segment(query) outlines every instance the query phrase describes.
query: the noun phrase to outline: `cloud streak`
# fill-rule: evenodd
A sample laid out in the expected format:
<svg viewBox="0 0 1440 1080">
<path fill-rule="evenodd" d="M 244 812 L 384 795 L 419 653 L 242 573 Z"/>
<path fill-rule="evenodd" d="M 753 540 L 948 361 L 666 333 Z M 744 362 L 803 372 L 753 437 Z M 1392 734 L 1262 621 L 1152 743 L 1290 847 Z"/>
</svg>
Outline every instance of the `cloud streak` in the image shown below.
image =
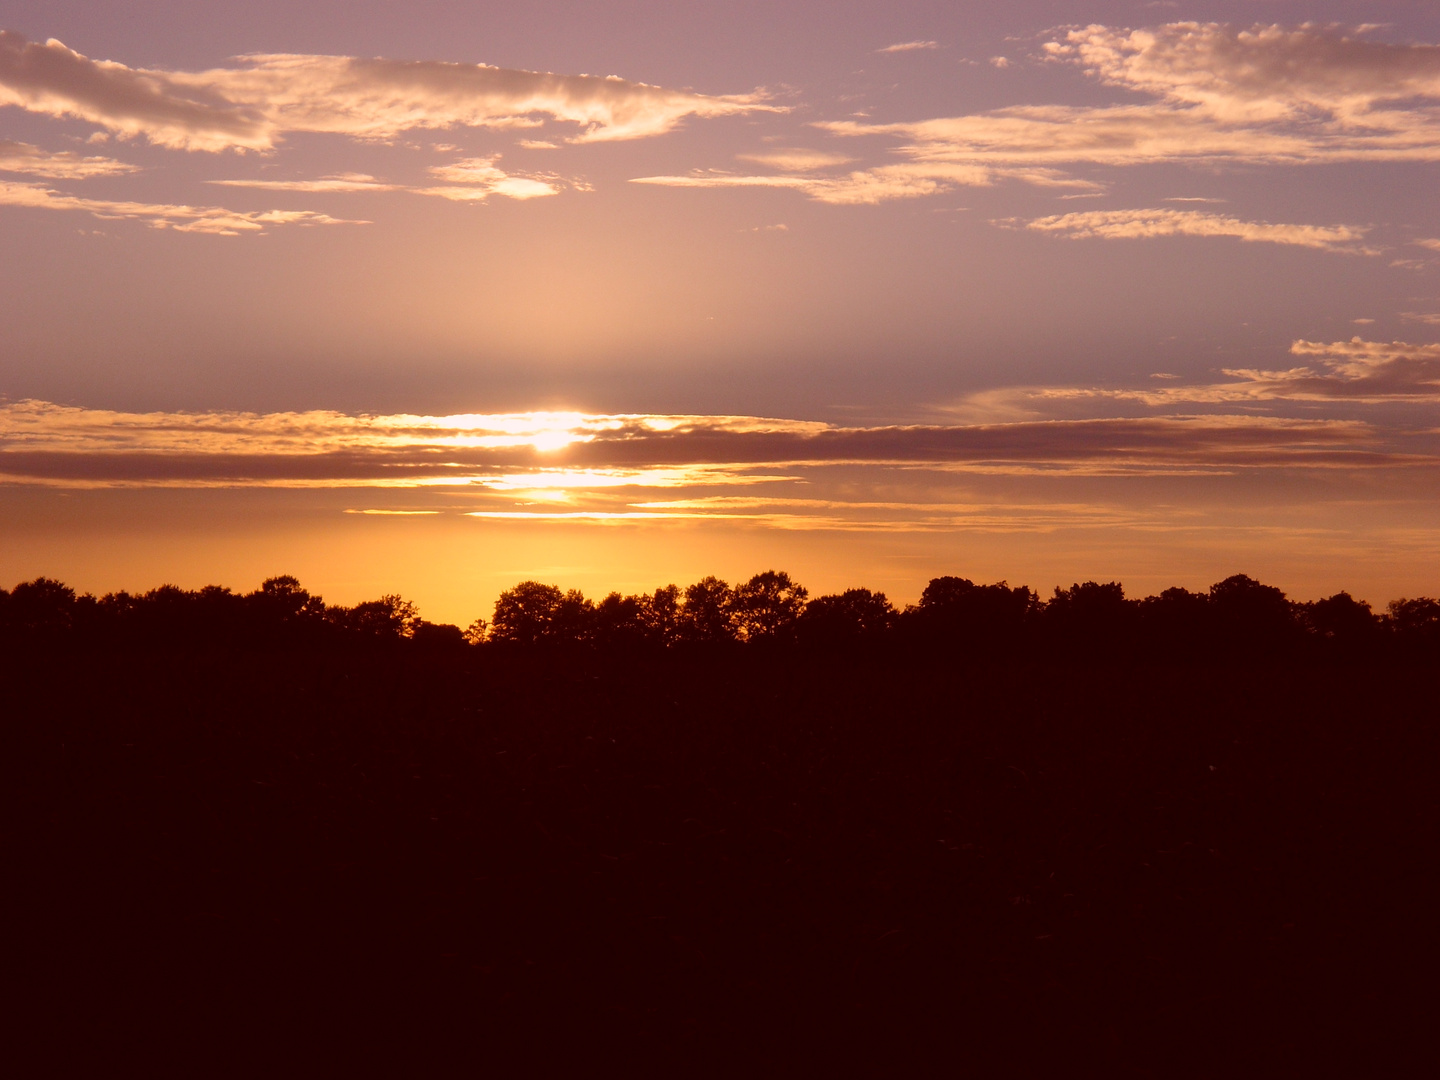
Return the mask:
<svg viewBox="0 0 1440 1080">
<path fill-rule="evenodd" d="M 684 188 L 779 188 L 799 191 L 815 201 L 839 205 L 872 205 L 897 199 L 930 196 L 961 186 L 985 187 L 1007 178 L 1040 186 L 1094 188 L 1095 184 L 1046 169 L 998 169 L 975 164 L 950 164 L 931 166 L 898 163 L 832 176 L 782 174 L 768 175 L 739 175 L 714 171 L 633 178 L 633 183 Z"/>
<path fill-rule="evenodd" d="M 311 211 L 273 210 L 254 212 L 233 211 L 225 208 L 98 199 L 68 195 L 38 184 L 0 181 L 0 205 L 37 209 L 83 212 L 103 220 L 140 220 L 154 228 L 186 232 L 229 236 L 262 232 L 270 227 L 284 225 L 301 225 L 305 226 L 368 223 L 334 218 L 328 215 Z"/>
<path fill-rule="evenodd" d="M 1175 385 L 1152 389 L 1095 389 L 1049 388 L 1031 392 L 1035 400 L 1070 400 L 1093 398 L 1133 401 L 1156 407 L 1173 408 L 1198 404 L 1238 404 L 1287 402 L 1373 404 L 1396 402 L 1440 402 L 1440 345 L 1365 341 L 1357 337 L 1347 342 L 1322 343 L 1299 340 L 1291 344 L 1291 355 L 1308 362 L 1286 369 L 1223 368 L 1230 381 L 1193 385 Z"/>
<path fill-rule="evenodd" d="M 99 177 L 123 175 L 139 171 L 138 167 L 102 156 L 84 156 L 68 151 L 48 151 L 27 143 L 5 140 L 0 140 L 0 172 L 18 173 L 52 179 L 77 180 Z"/>
<path fill-rule="evenodd" d="M 935 50 L 939 48 L 938 42 L 931 40 L 917 40 L 893 44 L 876 50 L 877 53 L 886 54 L 891 54 L 915 51 L 924 51 Z"/>
<path fill-rule="evenodd" d="M 314 193 L 388 192 L 399 191 L 446 198 L 453 201 L 482 202 L 495 195 L 520 201 L 559 194 L 563 189 L 590 190 L 589 185 L 580 180 L 566 179 L 551 173 L 509 173 L 497 166 L 498 154 L 489 157 L 463 159 L 448 165 L 430 167 L 429 174 L 446 184 L 412 186 L 384 182 L 366 174 L 340 174 L 313 180 L 226 179 L 207 181 L 216 185 L 275 191 L 290 191 Z"/>
<path fill-rule="evenodd" d="M 794 468 L 921 468 L 1114 473 L 1374 465 L 1388 461 L 1391 453 L 1367 424 L 1342 420 L 1302 420 L 1247 416 L 1178 416 L 991 424 L 854 427 L 759 417 L 605 415 L 565 413 L 448 416 L 353 416 L 336 413 L 120 413 L 25 401 L 0 407 L 0 473 L 14 481 L 103 484 L 299 484 L 325 486 L 470 486 L 496 491 L 526 491 L 543 500 L 574 490 L 747 485 L 785 479 Z"/>
<path fill-rule="evenodd" d="M 1198 211 L 1169 209 L 1127 210 L 1078 212 L 1044 217 L 1022 223 L 1026 229 L 1063 235 L 1073 239 L 1138 239 L 1173 236 L 1230 237 L 1243 241 L 1291 245 L 1352 254 L 1379 254 L 1378 250 L 1361 245 L 1367 230 L 1356 226 L 1325 226 L 1247 222 L 1234 217 Z M 999 223 L 1013 226 L 1021 223 L 1010 219 Z"/>
<path fill-rule="evenodd" d="M 384 141 L 414 130 L 532 127 L 550 121 L 576 126 L 569 142 L 594 142 L 639 138 L 667 133 L 688 117 L 719 117 L 775 108 L 762 93 L 716 96 L 673 90 L 619 78 L 520 71 L 486 65 L 297 54 L 259 54 L 239 58 L 238 66 L 191 73 L 133 68 L 117 62 L 92 60 L 57 41 L 33 42 L 14 32 L 0 31 L 0 102 L 45 115 L 82 119 L 123 137 L 142 137 L 155 145 L 184 150 L 269 150 L 290 133 L 324 133 Z"/>
</svg>

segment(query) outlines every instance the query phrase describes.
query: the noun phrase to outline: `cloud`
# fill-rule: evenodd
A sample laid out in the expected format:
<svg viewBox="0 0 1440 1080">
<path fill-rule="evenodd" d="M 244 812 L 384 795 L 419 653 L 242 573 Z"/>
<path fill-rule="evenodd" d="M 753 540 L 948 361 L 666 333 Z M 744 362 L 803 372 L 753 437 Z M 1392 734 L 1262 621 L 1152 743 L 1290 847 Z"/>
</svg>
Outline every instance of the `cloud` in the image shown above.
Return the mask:
<svg viewBox="0 0 1440 1080">
<path fill-rule="evenodd" d="M 697 172 L 681 176 L 657 176 L 634 178 L 635 183 L 692 188 L 769 187 L 796 190 L 816 201 L 834 204 L 875 204 L 896 199 L 929 196 L 961 186 L 989 186 L 1002 179 L 1013 179 L 1040 186 L 1097 187 L 1092 182 L 1065 176 L 1052 170 L 1034 168 L 994 169 L 978 165 L 944 164 L 919 166 L 908 163 L 898 163 L 831 176 L 781 174 L 777 175 L 739 175 L 714 171 Z"/>
<path fill-rule="evenodd" d="M 77 180 L 100 176 L 117 176 L 139 171 L 137 167 L 110 158 L 97 156 L 84 156 L 68 151 L 48 151 L 27 143 L 5 140 L 0 140 L 0 172 L 18 173 L 55 179 Z"/>
<path fill-rule="evenodd" d="M 1440 46 L 1364 42 L 1310 26 L 1289 30 L 1274 26 L 1242 30 L 1222 25 L 1185 22 L 1137 32 L 1096 25 L 1070 31 L 1044 48 L 1051 61 L 1075 65 L 1103 84 L 1150 98 L 1096 106 L 1024 105 L 966 115 L 897 123 L 854 120 L 818 122 L 817 126 L 838 137 L 890 136 L 904 141 L 891 152 L 906 161 L 903 171 L 914 181 L 895 196 L 909 194 L 927 177 L 938 191 L 949 187 L 954 169 L 984 170 L 992 177 L 1023 166 L 1053 170 L 1092 165 L 1119 167 L 1161 163 L 1226 164 L 1307 164 L 1352 161 L 1440 161 Z"/>
<path fill-rule="evenodd" d="M 218 207 L 200 207 L 85 198 L 65 194 L 38 184 L 0 181 L 0 205 L 42 209 L 80 211 L 105 220 L 128 219 L 141 220 L 156 228 L 169 228 L 177 231 L 229 235 L 261 232 L 271 225 L 302 225 L 365 224 L 357 221 L 346 221 L 311 211 L 274 210 L 259 212 L 241 212 Z"/>
<path fill-rule="evenodd" d="M 38 113 L 83 119 L 124 137 L 142 137 L 159 146 L 192 150 L 269 150 L 289 132 L 331 133 L 366 139 L 392 139 L 407 131 L 466 127 L 493 128 L 534 127 L 548 119 L 579 126 L 569 141 L 586 142 L 637 138 L 665 133 L 688 117 L 719 117 L 761 110 L 778 111 L 760 91 L 742 95 L 714 96 L 668 89 L 611 76 L 565 75 L 497 68 L 486 65 L 293 54 L 259 54 L 239 58 L 239 66 L 190 73 L 131 68 L 117 62 L 92 60 L 52 39 L 42 44 L 5 30 L 0 33 L 0 102 Z"/>
<path fill-rule="evenodd" d="M 902 167 L 882 167 L 831 177 L 784 175 L 738 175 L 714 172 L 703 172 L 682 176 L 657 176 L 633 178 L 634 183 L 674 187 L 709 188 L 769 187 L 796 190 L 817 201 L 834 204 L 874 204 L 895 199 L 931 195 L 955 184 L 987 185 L 993 181 L 988 171 L 980 168 L 958 169 L 943 181 L 932 176 L 916 175 Z"/>
<path fill-rule="evenodd" d="M 509 174 L 495 166 L 496 156 L 464 159 L 449 165 L 431 167 L 429 171 L 438 179 L 450 182 L 450 186 L 412 189 L 424 194 L 434 195 L 460 201 L 482 201 L 492 195 L 499 195 L 518 200 L 523 200 L 559 194 L 564 181 L 554 175 L 528 174 Z"/>
<path fill-rule="evenodd" d="M 1241 30 L 1215 23 L 1181 22 L 1150 30 L 1125 31 L 1097 25 L 1069 31 L 1063 41 L 1047 43 L 1045 50 L 1052 57 L 1077 63 L 1103 83 L 1152 94 L 1173 105 L 1192 107 L 1221 121 L 1249 123 L 1292 122 L 1319 135 L 1413 133 L 1416 125 L 1433 130 L 1440 93 L 1440 46 L 1400 45 L 1358 40 L 1307 25 L 1292 30 L 1273 25 Z"/>
<path fill-rule="evenodd" d="M 1234 237 L 1246 242 L 1260 242 L 1293 245 L 1345 253 L 1378 254 L 1375 249 L 1360 246 L 1367 230 L 1361 227 L 1278 224 L 1245 221 L 1232 217 L 1198 211 L 1167 209 L 1142 209 L 1080 212 L 1045 217 L 1022 223 L 1024 228 L 1066 235 L 1071 238 L 1132 239 L 1171 236 Z M 1019 224 L 1013 218 L 1003 224 Z"/>
<path fill-rule="evenodd" d="M 248 485 L 412 487 L 450 486 L 491 493 L 526 492 L 528 497 L 562 502 L 576 492 L 685 487 L 706 498 L 730 489 L 795 479 L 795 469 L 956 469 L 989 472 L 1071 471 L 1090 475 L 1248 468 L 1383 464 L 1390 455 L 1371 427 L 1355 421 L 1239 416 L 1175 416 L 986 424 L 853 427 L 761 417 L 605 415 L 571 413 L 435 416 L 354 416 L 337 413 L 124 413 L 22 401 L 0 406 L 0 474 L 16 482 L 94 485 Z"/>
<path fill-rule="evenodd" d="M 281 180 L 235 179 L 210 180 L 206 182 L 215 185 L 270 190 L 316 192 L 392 191 L 401 189 L 396 185 L 382 182 L 367 174 L 346 173 L 333 175 L 313 180 Z"/>
<path fill-rule="evenodd" d="M 449 182 L 442 186 L 410 186 L 381 182 L 366 174 L 347 173 L 313 180 L 271 180 L 249 179 L 211 180 L 211 184 L 267 190 L 323 192 L 402 191 L 445 198 L 455 201 L 479 202 L 495 195 L 524 200 L 558 194 L 565 187 L 590 191 L 589 185 L 580 180 L 566 180 L 554 174 L 524 173 L 508 173 L 496 165 L 499 155 L 487 157 L 462 159 L 448 165 L 434 166 L 427 171 L 437 179 Z"/>
<path fill-rule="evenodd" d="M 793 172 L 805 172 L 852 163 L 856 159 L 846 155 L 832 152 L 804 149 L 785 149 L 758 153 L 736 154 L 737 159 Z"/>
<path fill-rule="evenodd" d="M 817 169 L 749 154 L 744 159 L 779 166 L 783 176 L 737 176 L 716 172 L 638 178 L 639 182 L 691 187 L 769 186 L 796 190 L 815 200 L 838 203 L 869 203 L 941 193 L 964 185 L 987 185 L 1005 178 L 1038 185 L 1098 190 L 1102 184 L 1075 176 L 1076 166 L 1124 167 L 1159 163 L 1289 165 L 1352 161 L 1440 161 L 1440 46 L 1394 45 L 1358 40 L 1312 26 L 1242 30 L 1220 24 L 1184 22 L 1136 32 L 1095 25 L 1069 31 L 1043 48 L 1051 62 L 1076 65 L 1098 82 L 1149 99 L 1088 106 L 1046 104 L 1015 106 L 967 115 L 880 124 L 863 119 L 817 122 L 815 127 L 841 138 L 887 136 L 902 141 L 889 151 L 896 160 L 839 176 L 811 176 Z"/>
<path fill-rule="evenodd" d="M 934 50 L 939 48 L 938 42 L 930 40 L 918 40 L 894 44 L 876 50 L 877 53 L 889 54 L 913 51 Z"/>
<path fill-rule="evenodd" d="M 1129 390 L 1046 388 L 1029 393 L 1034 401 L 1097 398 L 1133 401 L 1156 407 L 1172 408 L 1196 404 L 1243 404 L 1273 402 L 1319 402 L 1369 404 L 1404 401 L 1417 402 L 1440 402 L 1440 344 L 1420 345 L 1402 342 L 1369 342 L 1356 337 L 1347 342 L 1322 343 L 1299 340 L 1291 344 L 1291 355 L 1309 362 L 1283 370 L 1227 368 L 1222 371 L 1231 381 L 1187 386 L 1167 386 L 1159 389 Z"/>
</svg>

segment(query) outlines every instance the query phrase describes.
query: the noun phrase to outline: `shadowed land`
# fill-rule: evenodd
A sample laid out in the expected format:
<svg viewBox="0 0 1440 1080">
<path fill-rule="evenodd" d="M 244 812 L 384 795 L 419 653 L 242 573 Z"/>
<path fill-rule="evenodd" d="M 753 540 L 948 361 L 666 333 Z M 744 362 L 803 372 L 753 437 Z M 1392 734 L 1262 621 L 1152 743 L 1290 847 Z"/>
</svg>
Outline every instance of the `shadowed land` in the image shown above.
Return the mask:
<svg viewBox="0 0 1440 1080">
<path fill-rule="evenodd" d="M 57 1053 L 206 1068 L 279 1046 L 308 1046 L 318 1065 L 358 1053 L 413 1063 L 440 1052 L 476 1065 L 567 1059 L 791 1071 L 827 1062 L 891 1069 L 920 1060 L 957 1071 L 1032 1073 L 1044 1061 L 1112 1075 L 1314 1074 L 1403 1064 L 1429 1003 L 1418 989 L 1433 971 L 1437 627 L 1433 601 L 1405 601 L 1381 618 L 1344 595 L 1306 606 L 1245 578 L 1132 603 L 1116 585 L 1080 584 L 1041 603 L 1030 590 L 940 578 L 903 614 L 864 590 L 816 600 L 776 572 L 733 588 L 716 581 L 597 604 L 532 581 L 503 595 L 488 627 L 433 628 L 398 598 L 334 609 L 281 578 L 244 597 L 217 590 L 84 599 L 44 580 L 16 587 L 3 600 L 6 765 L 19 966 L 29 1010 Z"/>
</svg>

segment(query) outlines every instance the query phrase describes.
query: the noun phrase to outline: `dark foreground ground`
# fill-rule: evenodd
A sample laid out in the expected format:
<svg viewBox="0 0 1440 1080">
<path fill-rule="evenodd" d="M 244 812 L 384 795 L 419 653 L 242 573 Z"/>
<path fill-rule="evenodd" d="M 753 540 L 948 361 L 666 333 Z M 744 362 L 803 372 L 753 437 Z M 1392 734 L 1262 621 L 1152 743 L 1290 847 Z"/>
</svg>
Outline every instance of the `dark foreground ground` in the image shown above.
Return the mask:
<svg viewBox="0 0 1440 1080">
<path fill-rule="evenodd" d="M 1436 947 L 1436 669 L 1416 664 L 969 666 L 951 657 L 805 657 L 743 649 L 630 657 L 472 649 L 375 648 L 332 652 L 105 652 L 70 656 L 11 650 L 1 664 L 11 952 L 24 1003 L 10 1013 L 56 1073 L 98 1059 L 102 1075 L 170 1071 L 209 1076 L 263 1061 L 267 1072 L 334 1071 L 358 1059 L 409 1075 L 431 1075 L 437 1062 L 538 1072 L 563 1058 L 594 1072 L 1182 1076 L 1415 1075 L 1417 1038 L 1433 1021 Z"/>
</svg>

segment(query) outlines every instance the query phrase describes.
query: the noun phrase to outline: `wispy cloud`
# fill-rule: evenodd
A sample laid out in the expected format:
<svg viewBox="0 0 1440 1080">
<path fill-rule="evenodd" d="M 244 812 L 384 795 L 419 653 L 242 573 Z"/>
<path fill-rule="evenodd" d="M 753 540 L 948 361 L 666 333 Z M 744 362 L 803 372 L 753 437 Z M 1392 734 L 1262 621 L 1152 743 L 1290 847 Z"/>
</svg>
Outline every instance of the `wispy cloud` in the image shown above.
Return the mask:
<svg viewBox="0 0 1440 1080">
<path fill-rule="evenodd" d="M 225 208 L 96 199 L 65 194 L 38 184 L 0 181 L 0 205 L 40 209 L 83 212 L 104 220 L 129 219 L 143 221 L 153 227 L 186 232 L 231 235 L 262 232 L 269 227 L 281 225 L 311 225 L 366 224 L 359 221 L 348 221 L 312 211 L 274 210 L 255 212 L 234 211 Z"/>
<path fill-rule="evenodd" d="M 799 191 L 817 201 L 834 204 L 874 204 L 895 199 L 932 195 L 955 183 L 982 186 L 992 182 L 989 172 L 982 168 L 957 169 L 945 182 L 930 176 L 915 176 L 907 169 L 883 167 L 834 176 L 790 175 L 740 175 L 710 171 L 676 176 L 654 176 L 634 178 L 633 183 L 684 188 L 779 188 Z"/>
<path fill-rule="evenodd" d="M 430 167 L 428 171 L 436 180 L 445 181 L 443 185 L 404 185 L 384 182 L 366 174 L 346 173 L 310 180 L 227 179 L 207 181 L 217 185 L 260 189 L 305 192 L 385 192 L 400 191 L 446 198 L 455 201 L 480 202 L 496 195 L 518 200 L 524 200 L 559 194 L 562 189 L 590 190 L 589 185 L 580 180 L 564 178 L 552 173 L 508 172 L 496 165 L 500 155 L 468 158 L 445 165 Z"/>
<path fill-rule="evenodd" d="M 1290 348 L 1291 355 L 1306 362 L 1287 369 L 1223 368 L 1227 381 L 1189 385 L 1172 385 L 1151 389 L 1097 389 L 1047 388 L 1031 392 L 1033 400 L 1100 398 L 1134 401 L 1155 407 L 1176 408 L 1198 404 L 1236 404 L 1298 402 L 1377 404 L 1388 402 L 1440 402 L 1440 345 L 1366 341 L 1356 337 L 1347 342 L 1322 343 L 1298 340 Z"/>
<path fill-rule="evenodd" d="M 762 93 L 716 96 L 667 89 L 614 77 L 551 74 L 471 64 L 268 53 L 241 57 L 238 66 L 191 73 L 135 68 L 117 62 L 92 60 L 57 41 L 31 42 L 15 32 L 0 31 L 0 102 L 43 114 L 80 118 L 124 137 L 143 137 L 156 145 L 187 150 L 269 150 L 288 133 L 319 132 L 369 139 L 389 139 L 421 129 L 532 127 L 549 120 L 577 126 L 569 141 L 586 142 L 637 138 L 665 133 L 688 117 L 717 117 L 775 108 Z"/>
<path fill-rule="evenodd" d="M 903 53 L 904 52 L 934 50 L 939 48 L 938 42 L 931 40 L 917 40 L 893 44 L 876 50 L 876 52 L 883 54 Z"/>
<path fill-rule="evenodd" d="M 321 192 L 398 191 L 400 186 L 383 182 L 367 174 L 347 173 L 327 176 L 311 180 L 220 179 L 206 181 L 215 185 L 280 191 Z"/>
<path fill-rule="evenodd" d="M 18 173 L 54 179 L 79 180 L 100 176 L 118 176 L 139 171 L 137 167 L 104 156 L 84 156 L 68 151 L 48 151 L 27 143 L 5 140 L 0 140 L 0 172 Z"/>
<path fill-rule="evenodd" d="M 1024 222 L 1010 219 L 999 223 L 1013 226 L 1020 225 L 1027 229 L 1064 235 L 1071 238 L 1133 239 L 1175 236 L 1230 237 L 1243 241 L 1292 245 L 1353 254 L 1378 254 L 1378 250 L 1361 246 L 1368 229 L 1354 226 L 1325 226 L 1248 222 L 1234 217 L 1198 211 L 1169 209 L 1138 209 L 1133 210 L 1091 211 L 1049 216 Z"/>
<path fill-rule="evenodd" d="M 851 163 L 856 159 L 847 155 L 834 152 L 806 149 L 781 149 L 755 153 L 744 153 L 736 155 L 738 160 L 764 165 L 791 172 L 804 172 L 840 166 Z"/>
<path fill-rule="evenodd" d="M 447 416 L 353 416 L 336 413 L 120 413 L 25 401 L 0 407 L 0 473 L 18 481 L 58 483 L 422 487 L 441 485 L 515 493 L 550 503 L 579 491 L 657 488 L 723 489 L 785 480 L 795 468 L 921 468 L 1112 473 L 1376 463 L 1386 452 L 1370 426 L 1356 421 L 1185 415 L 990 424 L 854 427 L 762 417 L 605 415 L 562 413 Z"/>
<path fill-rule="evenodd" d="M 817 201 L 834 204 L 874 204 L 904 198 L 916 198 L 940 193 L 959 186 L 986 187 L 1002 179 L 1012 179 L 1040 186 L 1093 188 L 1098 186 L 1089 181 L 1066 176 L 1053 170 L 1030 168 L 996 169 L 978 165 L 917 166 L 911 163 L 898 163 L 836 175 L 741 175 L 712 171 L 676 176 L 655 176 L 635 178 L 631 182 L 663 186 L 700 188 L 767 187 L 796 190 Z"/>
</svg>

